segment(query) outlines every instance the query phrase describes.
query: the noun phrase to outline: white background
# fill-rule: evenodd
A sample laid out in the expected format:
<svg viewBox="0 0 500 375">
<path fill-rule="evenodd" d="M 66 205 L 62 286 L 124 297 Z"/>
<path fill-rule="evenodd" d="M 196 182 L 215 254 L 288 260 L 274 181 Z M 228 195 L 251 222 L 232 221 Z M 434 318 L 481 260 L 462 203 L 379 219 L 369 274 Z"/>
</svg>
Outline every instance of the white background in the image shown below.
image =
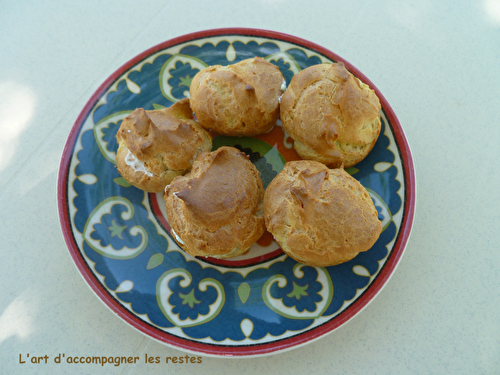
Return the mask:
<svg viewBox="0 0 500 375">
<path fill-rule="evenodd" d="M 500 221 L 500 0 L 459 1 L 353 0 L 348 2 L 279 0 L 240 1 L 64 1 L 46 0 L 42 1 L 0 1 L 0 280 L 0 367 L 2 374 L 98 374 L 199 373 L 210 374 L 316 373 L 321 374 L 500 374 L 500 245 L 498 239 Z M 19 355 L 91 355 L 186 356 L 186 352 L 166 347 L 137 332 L 116 316 L 94 295 L 75 268 L 62 236 L 57 211 L 56 184 L 61 152 L 70 130 L 83 106 L 102 82 L 120 66 L 144 50 L 166 40 L 195 31 L 224 27 L 252 27 L 284 32 L 315 42 L 338 54 L 362 71 L 381 91 L 395 111 L 407 135 L 415 158 L 418 190 L 417 213 L 412 234 L 403 259 L 389 283 L 370 305 L 344 327 L 302 348 L 264 358 L 230 359 L 203 357 L 200 365 L 139 364 L 115 367 L 19 364 Z"/>
</svg>

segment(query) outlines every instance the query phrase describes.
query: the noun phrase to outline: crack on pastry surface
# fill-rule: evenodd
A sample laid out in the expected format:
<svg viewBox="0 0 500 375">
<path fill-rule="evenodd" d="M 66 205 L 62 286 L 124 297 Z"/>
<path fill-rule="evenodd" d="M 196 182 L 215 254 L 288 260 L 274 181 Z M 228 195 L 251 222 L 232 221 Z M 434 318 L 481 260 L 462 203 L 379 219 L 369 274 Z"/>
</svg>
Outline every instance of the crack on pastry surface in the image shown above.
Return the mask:
<svg viewBox="0 0 500 375">
<path fill-rule="evenodd" d="M 177 177 L 165 190 L 164 195 L 168 221 L 183 243 L 178 243 L 185 251 L 194 256 L 221 258 L 233 257 L 244 253 L 261 237 L 265 230 L 262 201 L 264 193 L 262 182 L 258 170 L 250 161 L 246 154 L 233 147 L 223 146 L 210 153 L 206 152 L 199 155 L 195 161 L 191 172 L 184 176 Z"/>
<path fill-rule="evenodd" d="M 209 151 L 212 146 L 210 134 L 194 120 L 192 111 L 189 104 L 189 100 L 185 98 L 167 108 L 159 110 L 145 110 L 139 107 L 123 120 L 116 135 L 118 146 L 116 160 L 119 173 L 131 184 L 143 190 L 150 192 L 163 192 L 164 188 L 172 179 L 189 171 L 196 156 L 203 151 Z"/>
<path fill-rule="evenodd" d="M 262 58 L 256 57 L 251 59 L 247 59 L 235 64 L 226 66 L 217 65 L 208 67 L 198 72 L 192 81 L 190 88 L 190 96 L 193 109 L 201 125 L 206 129 L 210 129 L 220 134 L 232 136 L 253 136 L 269 132 L 274 126 L 279 116 L 279 103 L 282 93 L 283 77 L 278 67 Z"/>
<path fill-rule="evenodd" d="M 324 267 L 341 263 L 354 257 L 360 252 L 369 250 L 373 245 L 381 233 L 382 225 L 378 218 L 378 213 L 369 195 L 361 184 L 342 169 L 329 169 L 323 164 L 315 161 L 302 160 L 287 163 L 284 168 L 266 189 L 264 200 L 264 213 L 267 230 L 271 232 L 285 253 L 296 260 L 308 265 Z"/>
<path fill-rule="evenodd" d="M 366 157 L 373 147 L 379 135 L 381 126 L 379 112 L 381 108 L 378 98 L 372 90 L 347 71 L 342 63 L 333 64 L 318 64 L 305 69 L 295 75 L 290 83 L 281 100 L 280 112 L 284 130 L 293 138 L 296 151 L 302 158 L 319 161 L 330 167 L 335 168 L 340 166 L 349 167 L 358 163 Z"/>
</svg>

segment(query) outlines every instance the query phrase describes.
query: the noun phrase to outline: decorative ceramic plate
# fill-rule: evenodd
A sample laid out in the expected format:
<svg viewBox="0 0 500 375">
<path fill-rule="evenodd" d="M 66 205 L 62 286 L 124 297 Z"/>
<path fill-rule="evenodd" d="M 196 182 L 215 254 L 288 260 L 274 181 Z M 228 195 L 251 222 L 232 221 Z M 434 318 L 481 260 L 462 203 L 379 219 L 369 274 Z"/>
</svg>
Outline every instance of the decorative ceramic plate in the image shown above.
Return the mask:
<svg viewBox="0 0 500 375">
<path fill-rule="evenodd" d="M 91 288 L 106 305 L 126 322 L 151 338 L 185 351 L 217 356 L 254 356 L 274 353 L 300 346 L 331 332 L 351 319 L 375 297 L 395 270 L 408 240 L 413 220 L 415 201 L 415 181 L 412 157 L 402 129 L 390 106 L 374 85 L 357 69 L 337 55 L 313 43 L 286 34 L 254 29 L 219 29 L 195 33 L 170 40 L 145 51 L 121 67 L 103 83 L 86 104 L 71 131 L 61 161 L 58 185 L 59 212 L 64 236 L 75 264 Z M 269 234 L 265 235 L 243 256 L 228 260 L 191 257 L 177 246 L 166 218 L 162 194 L 148 194 L 129 185 L 117 172 L 115 159 L 117 144 L 115 135 L 123 119 L 136 108 L 153 109 L 166 107 L 188 95 L 191 80 L 198 71 L 210 65 L 229 65 L 257 55 L 278 66 L 288 84 L 294 74 L 311 65 L 341 61 L 354 75 L 374 89 L 381 101 L 382 130 L 376 145 L 367 158 L 347 171 L 367 188 L 379 213 L 384 230 L 374 246 L 347 263 L 327 268 L 316 268 L 297 263 L 282 252 Z M 257 167 L 266 187 L 287 161 L 297 159 L 293 144 L 278 122 L 272 132 L 255 138 L 214 137 L 213 148 L 230 144 L 243 150 Z"/>
</svg>

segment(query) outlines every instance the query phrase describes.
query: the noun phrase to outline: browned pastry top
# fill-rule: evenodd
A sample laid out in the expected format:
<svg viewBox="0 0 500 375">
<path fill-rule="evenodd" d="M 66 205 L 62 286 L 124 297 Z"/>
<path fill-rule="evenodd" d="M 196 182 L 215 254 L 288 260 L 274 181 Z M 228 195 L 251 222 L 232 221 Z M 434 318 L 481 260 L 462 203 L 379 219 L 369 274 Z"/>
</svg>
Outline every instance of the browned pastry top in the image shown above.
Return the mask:
<svg viewBox="0 0 500 375">
<path fill-rule="evenodd" d="M 207 151 L 211 149 L 211 139 L 208 133 L 194 120 L 192 111 L 189 104 L 189 100 L 185 98 L 168 108 L 157 110 L 145 110 L 139 107 L 123 120 L 119 130 L 116 135 L 119 146 L 117 157 L 117 165 L 119 171 L 125 179 L 134 185 L 147 191 L 162 192 L 165 186 L 176 176 L 184 173 L 190 169 L 195 157 L 202 151 Z M 144 167 L 151 175 L 135 170 L 125 161 L 129 152 L 144 165 Z"/>
<path fill-rule="evenodd" d="M 315 65 L 305 69 L 294 76 L 289 86 L 281 99 L 281 120 L 286 131 L 294 139 L 297 152 L 302 158 L 320 161 L 330 167 L 351 166 L 362 160 L 372 148 L 380 132 L 380 101 L 374 92 L 345 69 L 343 63 Z"/>
<path fill-rule="evenodd" d="M 267 229 L 272 233 L 285 252 L 296 260 L 312 266 L 327 266 L 337 264 L 351 259 L 360 252 L 371 248 L 381 233 L 382 226 L 378 218 L 378 214 L 368 193 L 361 184 L 342 169 L 329 169 L 321 163 L 313 161 L 296 161 L 287 163 L 282 171 L 269 185 L 265 192 L 264 211 Z"/>
<path fill-rule="evenodd" d="M 190 88 L 190 99 L 193 110 L 201 125 L 206 129 L 211 129 L 220 134 L 235 136 L 251 136 L 266 133 L 274 127 L 279 116 L 279 100 L 282 94 L 282 87 L 284 79 L 278 67 L 259 57 L 244 60 L 236 64 L 225 66 L 216 65 L 203 69 L 193 78 Z"/>
<path fill-rule="evenodd" d="M 235 256 L 247 250 L 263 233 L 265 228 L 262 210 L 263 184 L 258 171 L 245 154 L 235 148 L 224 146 L 213 152 L 200 154 L 194 163 L 192 171 L 185 176 L 177 177 L 165 190 L 165 200 L 168 219 L 177 236 L 183 241 L 179 245 L 192 255 L 201 256 L 222 257 Z"/>
</svg>

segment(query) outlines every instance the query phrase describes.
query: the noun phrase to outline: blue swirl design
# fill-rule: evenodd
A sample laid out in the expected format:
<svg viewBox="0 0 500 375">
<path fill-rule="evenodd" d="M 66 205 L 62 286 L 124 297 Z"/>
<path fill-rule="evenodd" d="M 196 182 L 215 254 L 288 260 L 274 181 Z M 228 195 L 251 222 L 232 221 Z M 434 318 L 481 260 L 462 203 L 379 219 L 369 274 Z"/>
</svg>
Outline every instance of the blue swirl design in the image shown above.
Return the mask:
<svg viewBox="0 0 500 375">
<path fill-rule="evenodd" d="M 130 224 L 131 219 L 127 220 L 123 219 L 123 214 L 127 212 L 125 207 L 117 204 L 112 207 L 111 212 L 100 217 L 100 221 L 93 226 L 90 238 L 98 242 L 100 247 L 112 247 L 113 249 L 120 250 L 127 246 L 127 247 L 136 248 L 141 244 L 142 240 L 140 235 L 132 235 L 130 231 L 131 226 L 135 225 L 134 221 Z"/>
<path fill-rule="evenodd" d="M 119 121 L 115 123 L 110 123 L 108 127 L 103 129 L 104 136 L 103 139 L 106 143 L 106 149 L 110 152 L 115 152 L 118 148 L 118 144 L 116 138 L 116 134 L 118 130 L 120 127 L 122 121 Z"/>
<path fill-rule="evenodd" d="M 158 79 L 160 71 L 164 63 L 174 55 L 169 54 L 160 54 L 152 63 L 144 62 L 140 70 L 132 70 L 127 74 L 127 78 L 139 86 L 140 90 L 138 94 L 133 93 L 128 87 L 125 79 L 119 79 L 116 83 L 116 90 L 110 90 L 105 95 L 106 102 L 94 109 L 93 114 L 93 121 L 95 125 L 104 118 L 115 113 L 128 110 L 131 111 L 137 108 L 143 108 L 147 110 L 154 109 L 153 103 L 168 108 L 172 103 L 160 93 L 160 84 Z"/>
<path fill-rule="evenodd" d="M 194 69 L 187 63 L 185 64 L 179 61 L 177 61 L 175 65 L 175 70 L 173 70 L 172 77 L 168 80 L 168 84 L 173 88 L 172 93 L 176 99 L 181 99 L 185 97 L 184 92 L 189 90 L 190 85 L 191 81 L 194 77 L 199 71 L 199 69 Z"/>
<path fill-rule="evenodd" d="M 141 240 L 141 236 L 131 234 L 130 229 L 133 225 L 142 227 L 149 235 L 143 251 L 131 259 L 116 259 L 102 254 L 83 240 L 82 251 L 91 262 L 95 263 L 94 272 L 102 276 L 105 288 L 114 292 L 122 282 L 133 282 L 133 289 L 115 294 L 117 298 L 142 319 L 164 331 L 179 326 L 185 336 L 194 340 L 209 338 L 216 343 L 229 339 L 236 343 L 247 340 L 267 342 L 290 332 L 300 332 L 314 325 L 316 317 L 304 318 L 305 314 L 316 312 L 323 317 L 332 317 L 341 312 L 346 301 L 351 301 L 359 291 L 367 287 L 380 270 L 379 263 L 389 256 L 387 245 L 395 238 L 398 228 L 391 220 L 373 248 L 344 264 L 319 270 L 311 267 L 302 267 L 302 277 L 293 272 L 298 263 L 285 256 L 245 274 L 236 270 L 221 270 L 216 267 L 208 266 L 176 249 L 169 249 L 169 241 L 151 221 L 145 193 L 133 187 L 120 185 L 113 180 L 121 177 L 112 162 L 99 150 L 93 130 L 85 130 L 78 136 L 82 149 L 72 156 L 76 159 L 75 178 L 70 182 L 76 194 L 72 202 L 76 210 L 73 219 L 74 229 L 82 234 L 95 208 L 110 197 L 120 197 L 134 205 L 134 214 L 130 220 L 123 219 L 124 205 L 116 205 L 93 226 L 92 239 L 101 241 L 102 246 L 110 245 L 117 250 L 127 247 L 135 248 Z M 159 77 L 162 67 L 175 56 L 167 51 L 156 53 L 154 59 L 140 62 L 114 83 L 93 111 L 90 117 L 94 124 L 118 112 L 131 111 L 138 107 L 152 110 L 157 106 L 169 107 L 172 103 L 162 93 Z M 315 55 L 308 57 L 303 49 L 295 47 L 282 52 L 278 43 L 268 41 L 261 43 L 223 40 L 216 44 L 187 45 L 180 49 L 179 55 L 190 56 L 208 65 L 227 65 L 256 56 L 266 58 L 279 67 L 289 84 L 295 70 L 320 63 L 321 59 Z M 397 193 L 401 186 L 396 177 L 395 155 L 388 149 L 389 139 L 384 133 L 387 123 L 383 120 L 381 135 L 369 156 L 357 166 L 353 176 L 380 196 L 392 215 L 402 208 L 402 199 Z M 183 97 L 189 80 L 199 70 L 186 62 L 178 61 L 169 72 L 171 92 L 175 100 Z M 107 151 L 115 153 L 117 145 L 114 137 L 119 127 L 119 121 L 102 129 Z M 282 301 L 281 311 L 271 304 L 266 304 L 263 298 L 265 282 L 279 274 L 285 282 L 272 284 L 269 291 L 272 299 Z M 184 270 L 185 274 L 170 279 L 162 288 L 167 291 L 168 299 L 158 300 L 157 284 L 167 274 L 176 270 Z M 324 300 L 326 284 L 318 281 L 320 271 L 330 284 L 329 304 L 319 307 Z M 375 172 L 374 165 L 382 161 L 392 164 L 385 172 Z M 77 176 L 97 175 L 97 182 L 92 184 L 83 183 Z M 243 321 L 253 323 L 251 333 L 245 334 L 240 326 Z M 361 275 L 352 271 L 355 266 L 362 266 L 370 275 Z M 236 54 L 233 61 L 227 61 L 227 51 L 231 45 Z M 240 298 L 238 288 L 245 283 L 245 298 Z M 126 80 L 136 83 L 139 89 L 132 92 Z M 284 312 L 289 308 L 297 310 L 296 318 Z M 154 255 L 157 261 L 152 268 L 150 261 Z M 222 286 L 224 298 L 219 290 L 218 285 Z"/>
<path fill-rule="evenodd" d="M 285 280 L 286 284 L 281 288 L 278 283 L 274 283 L 270 284 L 269 293 L 269 297 L 278 300 L 282 300 L 282 304 L 286 310 L 291 308 L 298 313 L 307 312 L 315 312 L 318 307 L 318 303 L 323 301 L 324 299 L 319 293 L 324 289 L 331 289 L 316 280 L 316 276 L 317 278 L 319 270 L 312 267 L 302 267 L 303 277 L 299 278 L 293 273 L 288 279 L 283 277 L 280 279 Z M 333 290 L 327 290 L 327 294 L 333 292 Z M 273 276 L 277 279 L 281 276 Z"/>
<path fill-rule="evenodd" d="M 369 155 L 362 161 L 355 166 L 359 171 L 353 176 L 364 186 L 369 187 L 378 194 L 387 205 L 391 213 L 394 214 L 398 212 L 402 206 L 402 199 L 396 192 L 400 189 L 401 184 L 396 178 L 398 172 L 397 167 L 393 164 L 395 161 L 395 156 L 388 148 L 390 140 L 384 133 L 387 126 L 386 121 L 382 116 L 381 121 L 381 131 L 378 139 Z M 392 164 L 387 170 L 382 173 L 377 173 L 374 168 L 375 164 L 383 161 Z"/>
</svg>

